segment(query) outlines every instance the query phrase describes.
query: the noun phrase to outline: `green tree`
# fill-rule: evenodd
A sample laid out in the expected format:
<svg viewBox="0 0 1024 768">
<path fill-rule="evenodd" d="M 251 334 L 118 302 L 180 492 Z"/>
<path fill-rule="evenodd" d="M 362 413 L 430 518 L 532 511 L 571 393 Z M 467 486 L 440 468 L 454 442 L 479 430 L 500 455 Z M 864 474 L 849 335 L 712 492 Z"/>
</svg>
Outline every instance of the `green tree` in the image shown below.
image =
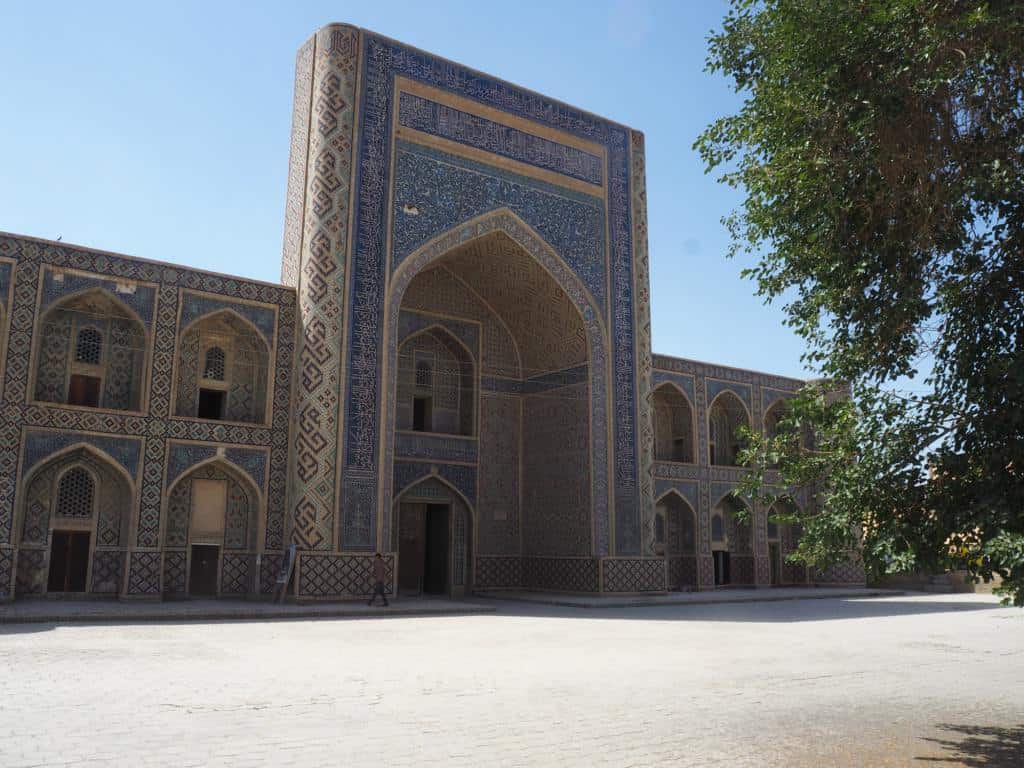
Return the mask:
<svg viewBox="0 0 1024 768">
<path fill-rule="evenodd" d="M 755 467 L 743 490 L 770 500 L 772 484 L 812 487 L 818 492 L 821 513 L 799 520 L 806 532 L 797 556 L 812 565 L 826 566 L 859 544 L 870 572 L 964 567 L 981 580 L 1002 575 L 1007 599 L 1024 605 L 1024 24 L 1024 2 L 939 0 L 734 0 L 721 29 L 709 37 L 708 69 L 731 78 L 744 99 L 738 111 L 711 124 L 695 143 L 709 169 L 746 194 L 741 207 L 725 220 L 732 236 L 732 252 L 752 255 L 757 265 L 744 271 L 765 301 L 783 300 L 788 324 L 807 341 L 806 362 L 827 380 L 848 382 L 853 398 L 830 398 L 828 385 L 810 387 L 789 405 L 776 436 L 750 435 L 746 458 Z"/>
</svg>

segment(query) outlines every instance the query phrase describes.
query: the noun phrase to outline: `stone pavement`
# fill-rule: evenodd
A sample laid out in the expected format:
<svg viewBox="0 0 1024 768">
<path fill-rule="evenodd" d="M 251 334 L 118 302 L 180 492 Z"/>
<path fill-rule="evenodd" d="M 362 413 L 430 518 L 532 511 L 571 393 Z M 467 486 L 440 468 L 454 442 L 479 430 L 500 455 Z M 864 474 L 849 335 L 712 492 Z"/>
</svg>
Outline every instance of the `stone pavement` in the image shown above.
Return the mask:
<svg viewBox="0 0 1024 768">
<path fill-rule="evenodd" d="M 592 610 L 507 602 L 491 614 L 394 619 L 74 625 L 26 624 L 0 626 L 0 766 L 103 765 L 146 766 L 481 766 L 691 766 L 1024 766 L 1024 611 L 1001 607 L 988 595 L 918 595 Z"/>
<path fill-rule="evenodd" d="M 136 601 L 57 599 L 31 599 L 0 605 L 0 624 L 44 622 L 64 623 L 75 622 L 93 623 L 108 622 L 161 621 L 165 622 L 241 620 L 246 621 L 311 618 L 368 618 L 431 615 L 451 615 L 494 612 L 497 608 L 492 604 L 427 597 L 392 599 L 385 609 L 378 600 L 372 608 L 362 601 L 344 602 L 275 603 L 263 601 L 221 599 L 170 601 Z"/>
</svg>

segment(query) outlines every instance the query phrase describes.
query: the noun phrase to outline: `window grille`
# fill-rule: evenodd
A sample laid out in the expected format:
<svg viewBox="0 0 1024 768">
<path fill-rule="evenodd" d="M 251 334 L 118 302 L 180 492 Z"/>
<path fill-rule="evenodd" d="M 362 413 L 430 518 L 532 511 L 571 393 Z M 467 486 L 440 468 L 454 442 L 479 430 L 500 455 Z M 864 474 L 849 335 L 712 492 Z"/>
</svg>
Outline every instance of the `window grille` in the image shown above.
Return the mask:
<svg viewBox="0 0 1024 768">
<path fill-rule="evenodd" d="M 428 389 L 432 387 L 432 367 L 430 363 L 425 361 L 416 361 L 415 376 L 416 387 L 421 388 Z"/>
<path fill-rule="evenodd" d="M 209 348 L 206 353 L 203 377 L 210 380 L 223 381 L 225 376 L 225 361 L 226 357 L 223 349 L 217 346 Z"/>
<path fill-rule="evenodd" d="M 96 365 L 100 364 L 102 348 L 102 337 L 99 331 L 94 328 L 83 328 L 78 333 L 76 341 L 75 356 L 75 361 L 81 363 Z"/>
<path fill-rule="evenodd" d="M 63 475 L 60 481 L 58 492 L 57 515 L 62 517 L 81 518 L 91 517 L 93 508 L 94 490 L 93 479 L 87 471 L 76 466 Z"/>
<path fill-rule="evenodd" d="M 725 537 L 724 532 L 724 523 L 721 515 L 717 514 L 712 517 L 711 523 L 712 533 L 712 541 L 723 541 Z"/>
</svg>

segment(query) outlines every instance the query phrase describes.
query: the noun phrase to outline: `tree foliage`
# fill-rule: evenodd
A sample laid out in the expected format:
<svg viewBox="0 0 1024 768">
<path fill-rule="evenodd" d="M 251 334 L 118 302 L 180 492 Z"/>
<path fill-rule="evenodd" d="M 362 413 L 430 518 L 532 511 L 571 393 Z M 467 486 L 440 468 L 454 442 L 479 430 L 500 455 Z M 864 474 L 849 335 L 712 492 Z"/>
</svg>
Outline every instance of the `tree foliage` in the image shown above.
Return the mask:
<svg viewBox="0 0 1024 768">
<path fill-rule="evenodd" d="M 769 497 L 771 483 L 815 488 L 822 512 L 801 522 L 806 532 L 797 557 L 825 566 L 861 539 L 866 565 L 874 571 L 963 568 L 985 581 L 999 573 L 1008 597 L 1024 605 L 1024 63 L 1024 2 L 941 0 L 735 0 L 720 29 L 709 37 L 708 69 L 731 78 L 744 99 L 738 111 L 711 124 L 695 143 L 710 171 L 746 193 L 741 207 L 726 219 L 736 251 L 755 255 L 757 265 L 745 271 L 766 301 L 784 300 L 788 324 L 808 342 L 804 360 L 827 380 L 848 382 L 853 398 L 828 397 L 829 386 L 812 386 L 793 401 L 776 437 L 751 435 L 746 457 L 755 466 L 745 490 Z M 814 442 L 796 438 L 810 429 Z"/>
</svg>

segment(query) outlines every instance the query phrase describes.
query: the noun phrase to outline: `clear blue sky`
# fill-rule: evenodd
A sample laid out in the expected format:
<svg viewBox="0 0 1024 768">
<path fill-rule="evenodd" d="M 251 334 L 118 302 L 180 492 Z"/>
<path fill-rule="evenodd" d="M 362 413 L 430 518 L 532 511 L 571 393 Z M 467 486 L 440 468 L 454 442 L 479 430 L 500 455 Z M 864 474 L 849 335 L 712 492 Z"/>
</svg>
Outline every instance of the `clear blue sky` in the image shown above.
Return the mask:
<svg viewBox="0 0 1024 768">
<path fill-rule="evenodd" d="M 691 144 L 704 125 L 738 104 L 728 82 L 703 73 L 707 32 L 719 23 L 726 5 L 710 0 L 524 1 L 502 7 L 486 2 L 290 2 L 54 3 L 39 1 L 2 3 L 0 61 L 0 229 L 270 281 L 278 280 L 288 153 L 295 50 L 319 25 L 338 20 L 371 29 L 642 130 L 646 133 L 654 345 L 656 352 L 795 376 L 806 375 L 799 361 L 802 345 L 783 325 L 781 307 L 765 307 L 738 273 L 744 264 L 724 259 L 728 237 L 719 221 L 740 198 L 705 175 Z"/>
</svg>

